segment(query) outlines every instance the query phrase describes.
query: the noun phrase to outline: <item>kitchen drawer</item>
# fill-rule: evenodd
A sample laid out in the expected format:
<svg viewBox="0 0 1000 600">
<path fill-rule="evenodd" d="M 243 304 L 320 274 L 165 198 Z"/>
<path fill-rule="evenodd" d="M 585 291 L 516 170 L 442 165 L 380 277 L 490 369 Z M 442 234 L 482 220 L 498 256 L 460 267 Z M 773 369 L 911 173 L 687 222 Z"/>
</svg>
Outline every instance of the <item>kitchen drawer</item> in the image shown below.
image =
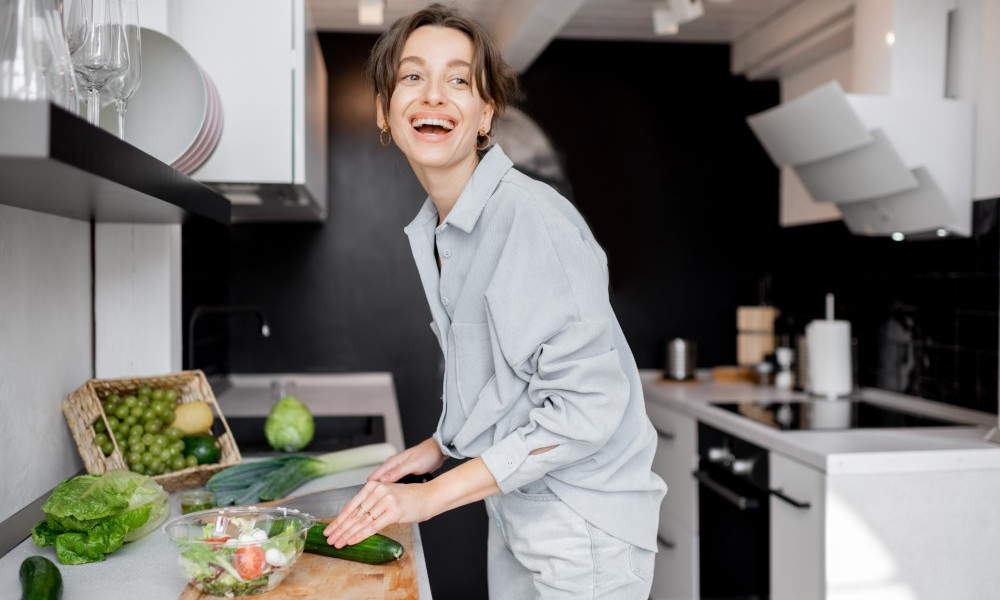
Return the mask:
<svg viewBox="0 0 1000 600">
<path fill-rule="evenodd" d="M 825 476 L 819 471 L 773 452 L 770 456 L 769 484 L 771 489 L 778 490 L 796 505 L 773 495 L 770 500 L 770 537 L 771 599 L 776 600 L 794 600 L 823 597 L 825 576 L 824 572 Z"/>
<path fill-rule="evenodd" d="M 651 406 L 649 412 L 658 436 L 657 450 L 653 462 L 653 471 L 665 480 L 668 486 L 668 492 L 661 506 L 661 523 L 669 516 L 694 533 L 698 533 L 697 496 L 697 484 L 691 473 L 697 468 L 697 457 L 696 422 L 694 418 L 659 406 Z"/>
<path fill-rule="evenodd" d="M 650 594 L 651 600 L 699 600 L 698 569 L 698 536 L 675 521 L 669 519 L 661 522 L 660 532 L 658 536 L 658 552 L 656 556 L 652 586 Z"/>
</svg>

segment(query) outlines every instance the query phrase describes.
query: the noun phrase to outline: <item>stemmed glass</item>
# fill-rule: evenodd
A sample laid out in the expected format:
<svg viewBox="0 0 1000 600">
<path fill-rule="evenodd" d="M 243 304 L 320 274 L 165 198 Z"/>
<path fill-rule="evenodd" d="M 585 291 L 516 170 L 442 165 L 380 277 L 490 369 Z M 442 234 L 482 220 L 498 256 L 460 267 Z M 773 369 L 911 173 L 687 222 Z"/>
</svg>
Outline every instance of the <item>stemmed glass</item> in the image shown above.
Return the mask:
<svg viewBox="0 0 1000 600">
<path fill-rule="evenodd" d="M 67 40 L 78 40 L 83 36 L 83 41 L 71 57 L 80 85 L 87 93 L 87 109 L 89 122 L 95 126 L 99 125 L 100 101 L 100 92 L 111 77 L 122 73 L 128 68 L 129 58 L 122 26 L 122 14 L 120 0 L 73 0 L 67 25 Z"/>
<path fill-rule="evenodd" d="M 129 100 L 141 84 L 141 58 L 140 31 L 137 0 L 120 0 L 121 4 L 123 38 L 124 44 L 120 46 L 119 52 L 123 51 L 127 52 L 128 67 L 124 71 L 109 78 L 104 88 L 104 92 L 116 106 L 118 121 L 118 128 L 119 138 L 124 140 L 125 136 L 124 122 Z"/>
</svg>

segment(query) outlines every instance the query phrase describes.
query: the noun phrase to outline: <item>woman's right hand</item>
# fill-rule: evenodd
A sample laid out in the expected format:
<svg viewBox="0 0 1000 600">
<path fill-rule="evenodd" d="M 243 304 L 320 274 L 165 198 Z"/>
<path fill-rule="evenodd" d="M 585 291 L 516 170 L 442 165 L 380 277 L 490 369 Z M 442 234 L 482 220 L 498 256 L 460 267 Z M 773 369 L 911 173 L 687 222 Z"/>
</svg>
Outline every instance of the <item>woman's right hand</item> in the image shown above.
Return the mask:
<svg viewBox="0 0 1000 600">
<path fill-rule="evenodd" d="M 419 444 L 394 455 L 385 461 L 368 476 L 367 480 L 390 483 L 395 482 L 408 474 L 421 475 L 434 472 L 442 466 L 447 458 L 441 451 L 439 446 L 433 438 L 428 438 Z"/>
</svg>

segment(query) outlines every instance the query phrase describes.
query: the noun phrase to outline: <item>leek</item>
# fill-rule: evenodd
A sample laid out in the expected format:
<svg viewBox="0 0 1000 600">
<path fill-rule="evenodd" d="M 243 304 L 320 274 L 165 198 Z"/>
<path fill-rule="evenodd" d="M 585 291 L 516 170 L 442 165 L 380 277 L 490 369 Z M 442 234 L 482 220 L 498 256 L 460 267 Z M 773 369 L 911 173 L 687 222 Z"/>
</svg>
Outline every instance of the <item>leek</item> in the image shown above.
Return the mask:
<svg viewBox="0 0 1000 600">
<path fill-rule="evenodd" d="M 264 460 L 245 463 L 226 468 L 212 476 L 205 484 L 206 488 L 216 493 L 216 505 L 223 506 L 234 503 L 243 504 L 281 499 L 309 481 L 324 476 L 362 467 L 380 464 L 397 452 L 389 443 L 379 443 L 336 451 L 314 457 L 303 455 L 282 456 Z"/>
</svg>

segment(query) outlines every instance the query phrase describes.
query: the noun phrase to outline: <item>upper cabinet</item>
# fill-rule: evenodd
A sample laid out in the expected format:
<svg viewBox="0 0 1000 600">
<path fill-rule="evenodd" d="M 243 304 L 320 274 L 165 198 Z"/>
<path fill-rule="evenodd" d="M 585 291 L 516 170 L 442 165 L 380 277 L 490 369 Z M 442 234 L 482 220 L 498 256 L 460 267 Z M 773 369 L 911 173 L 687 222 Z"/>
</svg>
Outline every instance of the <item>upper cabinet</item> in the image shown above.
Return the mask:
<svg viewBox="0 0 1000 600">
<path fill-rule="evenodd" d="M 253 221 L 324 221 L 327 214 L 327 73 L 307 0 L 175 0 L 168 4 L 168 33 L 190 53 L 216 84 L 221 101 L 224 121 L 222 135 L 214 152 L 192 176 L 222 192 L 233 203 L 232 216 L 233 223 Z"/>
</svg>

